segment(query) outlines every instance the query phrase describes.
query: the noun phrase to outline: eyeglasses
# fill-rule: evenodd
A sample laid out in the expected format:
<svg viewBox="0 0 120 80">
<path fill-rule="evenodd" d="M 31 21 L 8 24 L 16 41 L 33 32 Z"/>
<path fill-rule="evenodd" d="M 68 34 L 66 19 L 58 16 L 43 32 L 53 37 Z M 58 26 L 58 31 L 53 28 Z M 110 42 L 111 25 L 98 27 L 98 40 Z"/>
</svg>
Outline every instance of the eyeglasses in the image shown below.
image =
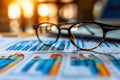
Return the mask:
<svg viewBox="0 0 120 80">
<path fill-rule="evenodd" d="M 67 31 L 67 34 L 69 39 L 73 45 L 77 48 L 81 50 L 85 50 L 87 51 L 92 50 L 100 46 L 101 44 L 105 39 L 106 33 L 111 30 L 116 30 L 120 28 L 120 26 L 117 26 L 105 24 L 97 22 L 85 22 L 69 23 L 61 23 L 57 25 L 53 23 L 45 22 L 41 23 L 40 23 L 33 26 L 33 27 L 35 30 L 38 40 L 42 43 L 47 46 L 51 46 L 52 45 L 56 42 L 57 42 L 61 34 L 61 30 L 65 30 Z M 53 38 L 50 42 L 48 42 L 40 37 L 42 36 L 54 36 L 54 40 Z M 68 28 L 65 26 L 69 25 L 69 27 Z M 66 31 L 62 32 L 66 34 L 66 32 L 64 32 Z"/>
</svg>

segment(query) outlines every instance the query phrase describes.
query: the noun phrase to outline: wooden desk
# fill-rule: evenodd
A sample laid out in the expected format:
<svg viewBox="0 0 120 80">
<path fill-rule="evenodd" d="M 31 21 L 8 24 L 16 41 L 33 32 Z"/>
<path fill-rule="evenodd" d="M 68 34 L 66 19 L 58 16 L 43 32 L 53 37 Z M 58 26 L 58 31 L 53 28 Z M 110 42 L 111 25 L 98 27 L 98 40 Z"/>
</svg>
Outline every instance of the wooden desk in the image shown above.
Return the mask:
<svg viewBox="0 0 120 80">
<path fill-rule="evenodd" d="M 17 33 L 13 33 L 7 32 L 9 33 L 0 33 L 0 37 L 29 37 L 36 36 L 36 34 L 34 33 L 27 33 L 23 32 Z"/>
</svg>

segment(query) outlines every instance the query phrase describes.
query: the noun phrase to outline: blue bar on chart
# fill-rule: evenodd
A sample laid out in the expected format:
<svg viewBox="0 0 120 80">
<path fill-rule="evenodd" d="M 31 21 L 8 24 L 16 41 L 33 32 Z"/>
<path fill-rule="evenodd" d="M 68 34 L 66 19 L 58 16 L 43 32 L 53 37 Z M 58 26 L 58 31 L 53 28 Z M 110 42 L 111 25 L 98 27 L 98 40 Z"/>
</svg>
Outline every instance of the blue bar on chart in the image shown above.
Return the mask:
<svg viewBox="0 0 120 80">
<path fill-rule="evenodd" d="M 118 59 L 111 55 L 107 55 L 108 59 L 112 62 L 115 67 L 120 71 L 120 59 Z"/>
<path fill-rule="evenodd" d="M 62 55 L 58 54 L 51 54 L 50 58 L 48 59 L 44 59 L 40 56 L 36 56 L 32 59 L 26 64 L 21 68 L 21 72 L 24 73 L 28 74 L 27 73 L 32 67 L 33 69 L 34 64 L 38 63 L 37 64 L 36 66 L 35 64 L 34 70 L 35 72 L 39 72 L 43 74 L 44 75 L 55 76 L 57 73 L 60 67 L 62 60 Z"/>
</svg>

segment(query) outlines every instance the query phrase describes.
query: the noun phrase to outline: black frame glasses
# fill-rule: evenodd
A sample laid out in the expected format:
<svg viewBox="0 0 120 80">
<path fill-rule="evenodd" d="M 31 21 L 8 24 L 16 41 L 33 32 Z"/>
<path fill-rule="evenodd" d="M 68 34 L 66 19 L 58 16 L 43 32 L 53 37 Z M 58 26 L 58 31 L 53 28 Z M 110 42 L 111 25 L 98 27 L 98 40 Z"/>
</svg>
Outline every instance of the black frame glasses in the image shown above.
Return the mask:
<svg viewBox="0 0 120 80">
<path fill-rule="evenodd" d="M 89 51 L 95 49 L 101 45 L 101 44 L 105 39 L 105 37 L 108 31 L 115 30 L 116 30 L 120 29 L 120 26 L 116 25 L 111 25 L 97 22 L 86 21 L 88 22 L 80 21 L 82 22 L 70 23 L 61 23 L 57 25 L 57 24 L 46 22 L 41 23 L 37 24 L 36 23 L 33 27 L 35 30 L 37 37 L 40 42 L 41 44 L 41 41 L 44 45 L 49 46 L 51 46 L 53 44 L 57 41 L 58 41 L 59 38 L 61 34 L 61 30 L 67 30 L 69 35 L 68 34 L 69 39 L 73 45 L 77 48 L 81 50 Z M 72 32 L 71 31 L 72 28 L 78 24 L 85 24 L 83 23 L 93 24 L 100 25 L 98 26 L 102 29 L 103 35 L 102 33 L 102 38 L 100 39 L 100 43 L 94 47 L 89 49 L 85 49 L 80 47 L 75 44 L 74 40 L 74 36 Z M 39 37 L 38 28 L 41 27 L 39 26 L 43 24 L 48 24 L 56 26 L 58 30 L 58 33 L 55 41 L 49 44 L 47 44 L 43 43 Z M 66 24 L 70 25 L 69 28 L 61 28 L 61 25 L 63 25 Z M 94 34 L 92 31 L 87 28 L 86 29 L 92 34 Z"/>
</svg>

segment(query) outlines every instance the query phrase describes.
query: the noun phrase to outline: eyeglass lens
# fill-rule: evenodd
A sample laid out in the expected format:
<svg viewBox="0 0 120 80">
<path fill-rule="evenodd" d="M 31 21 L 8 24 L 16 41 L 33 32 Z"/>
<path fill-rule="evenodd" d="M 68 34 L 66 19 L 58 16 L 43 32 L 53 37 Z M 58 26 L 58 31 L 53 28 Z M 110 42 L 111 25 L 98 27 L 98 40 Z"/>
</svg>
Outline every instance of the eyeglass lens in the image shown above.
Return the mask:
<svg viewBox="0 0 120 80">
<path fill-rule="evenodd" d="M 81 23 L 74 25 L 70 30 L 70 31 L 74 37 L 76 39 L 74 41 L 75 45 L 83 49 L 91 49 L 96 47 L 100 44 L 102 39 L 103 39 L 103 31 L 101 27 L 97 24 L 91 23 Z M 83 45 L 80 45 L 81 44 Z"/>
<path fill-rule="evenodd" d="M 47 23 L 43 23 L 39 25 L 37 31 L 38 37 L 43 44 L 50 45 L 54 43 L 56 41 L 59 34 L 59 30 L 57 26 L 55 24 Z M 49 36 L 54 37 L 51 41 L 50 39 L 50 43 L 48 40 L 40 39 L 43 37 L 49 37 L 47 36 L 51 37 Z"/>
</svg>

